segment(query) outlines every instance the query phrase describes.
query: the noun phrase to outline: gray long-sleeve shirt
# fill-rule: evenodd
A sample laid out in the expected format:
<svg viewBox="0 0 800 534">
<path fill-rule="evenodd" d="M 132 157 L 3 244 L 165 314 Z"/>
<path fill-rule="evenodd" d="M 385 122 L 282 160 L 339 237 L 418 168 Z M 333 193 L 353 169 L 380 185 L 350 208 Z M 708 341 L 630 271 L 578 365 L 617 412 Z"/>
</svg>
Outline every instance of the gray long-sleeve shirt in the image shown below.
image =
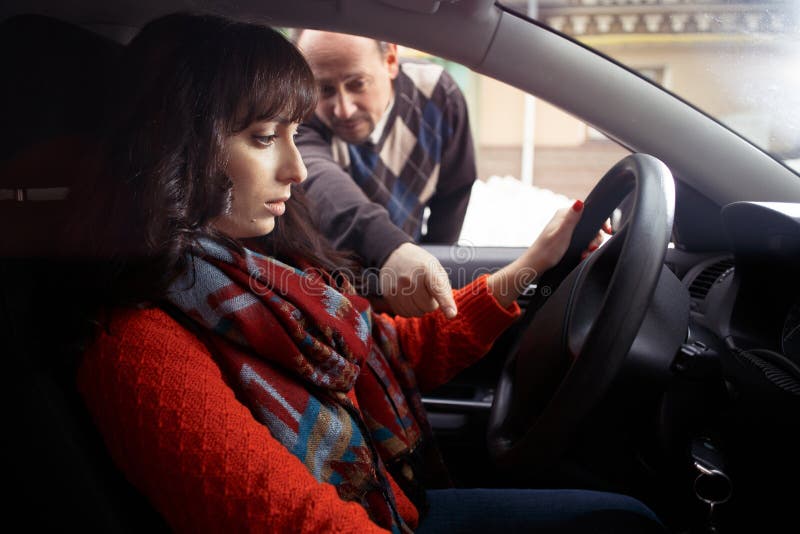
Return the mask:
<svg viewBox="0 0 800 534">
<path fill-rule="evenodd" d="M 380 267 L 391 252 L 403 243 L 414 240 L 430 243 L 454 243 L 459 237 L 476 172 L 474 153 L 465 100 L 453 79 L 438 64 L 402 62 L 399 76 L 394 81 L 394 101 L 378 141 L 352 145 L 337 137 L 317 118 L 302 126 L 296 143 L 309 170 L 305 188 L 315 207 L 322 230 L 338 249 L 354 250 L 368 267 Z M 426 233 L 422 234 L 423 216 L 425 206 L 431 208 Z"/>
</svg>

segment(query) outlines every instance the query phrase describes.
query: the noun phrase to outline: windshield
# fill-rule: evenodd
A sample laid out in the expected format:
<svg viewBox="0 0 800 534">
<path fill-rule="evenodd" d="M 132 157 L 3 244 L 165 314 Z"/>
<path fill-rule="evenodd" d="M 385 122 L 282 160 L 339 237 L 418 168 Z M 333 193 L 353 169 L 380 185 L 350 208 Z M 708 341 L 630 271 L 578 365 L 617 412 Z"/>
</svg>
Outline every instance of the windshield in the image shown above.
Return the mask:
<svg viewBox="0 0 800 534">
<path fill-rule="evenodd" d="M 737 132 L 796 170 L 800 170 L 800 31 L 800 0 L 503 0 L 502 4 L 572 37 L 648 77 Z"/>
</svg>

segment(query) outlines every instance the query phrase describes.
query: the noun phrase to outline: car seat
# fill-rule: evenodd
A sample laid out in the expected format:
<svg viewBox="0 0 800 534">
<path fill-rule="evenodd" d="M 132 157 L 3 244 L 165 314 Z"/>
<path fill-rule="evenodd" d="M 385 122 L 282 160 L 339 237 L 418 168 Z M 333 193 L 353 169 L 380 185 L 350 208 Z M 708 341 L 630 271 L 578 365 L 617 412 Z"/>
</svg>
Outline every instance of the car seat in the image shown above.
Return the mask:
<svg viewBox="0 0 800 534">
<path fill-rule="evenodd" d="M 86 323 L 73 292 L 80 290 L 69 283 L 77 263 L 62 253 L 57 232 L 69 207 L 66 197 L 75 172 L 71 172 L 103 120 L 103 92 L 121 45 L 73 25 L 43 16 L 26 15 L 9 18 L 0 23 L 0 65 L 4 74 L 1 102 L 3 122 L 0 162 L 0 334 L 3 344 L 3 384 L 7 442 L 5 461 L 10 501 L 6 523 L 22 525 L 25 530 L 81 528 L 106 532 L 167 531 L 164 521 L 114 466 L 74 386 L 74 373 Z"/>
</svg>

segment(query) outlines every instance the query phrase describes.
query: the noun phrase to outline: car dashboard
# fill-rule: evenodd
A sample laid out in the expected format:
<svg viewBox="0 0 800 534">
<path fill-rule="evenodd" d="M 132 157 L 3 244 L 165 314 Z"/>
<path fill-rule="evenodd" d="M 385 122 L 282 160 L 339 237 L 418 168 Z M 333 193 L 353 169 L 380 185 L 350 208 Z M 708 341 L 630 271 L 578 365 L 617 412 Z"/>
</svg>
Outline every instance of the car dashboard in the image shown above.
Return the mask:
<svg viewBox="0 0 800 534">
<path fill-rule="evenodd" d="M 748 382 L 750 387 L 758 387 L 767 391 L 775 389 L 800 396 L 800 282 L 796 274 L 800 271 L 800 205 L 789 203 L 736 202 L 723 207 L 721 215 L 730 243 L 731 252 L 707 257 L 687 270 L 682 279 L 691 296 L 690 330 L 712 336 L 722 343 L 725 353 L 735 355 L 738 361 L 750 363 L 757 372 Z M 703 336 L 690 331 L 689 338 Z"/>
<path fill-rule="evenodd" d="M 736 202 L 722 208 L 721 217 L 730 245 L 726 252 L 698 254 L 675 248 L 668 251 L 666 264 L 681 280 L 691 297 L 687 338 L 672 363 L 673 382 L 661 404 L 658 433 L 664 446 L 684 451 L 696 469 L 694 490 L 699 503 L 717 505 L 728 524 L 743 524 L 760 529 L 788 513 L 787 498 L 781 487 L 794 480 L 800 471 L 797 410 L 800 406 L 800 281 L 800 204 L 784 203 Z M 711 472 L 715 481 L 704 490 L 696 481 L 709 478 Z M 770 513 L 768 517 L 744 513 L 749 509 Z M 677 441 L 689 446 L 675 447 Z"/>
<path fill-rule="evenodd" d="M 668 295 L 665 313 L 648 315 L 610 398 L 590 419 L 571 455 L 577 464 L 590 465 L 592 476 L 616 482 L 619 472 L 662 473 L 657 477 L 645 476 L 635 493 L 661 487 L 665 495 L 686 495 L 688 502 L 701 507 L 697 517 L 705 517 L 710 500 L 720 509 L 720 522 L 730 524 L 749 521 L 738 513 L 748 507 L 780 512 L 780 485 L 800 473 L 796 451 L 800 449 L 796 416 L 800 394 L 800 278 L 800 205 L 739 202 L 725 206 L 720 217 L 729 242 L 724 250 L 701 252 L 685 250 L 678 245 L 666 251 L 664 276 L 675 276 L 684 289 L 683 295 Z M 452 450 L 463 450 L 468 428 L 478 437 L 484 427 L 482 414 L 488 412 L 497 375 L 518 333 L 511 332 L 499 341 L 487 358 L 426 399 L 439 439 Z M 486 251 L 474 260 L 483 267 L 504 263 Z M 628 428 L 633 420 L 637 438 L 621 437 L 612 428 Z M 663 343 L 665 329 L 681 327 L 674 342 Z M 634 466 L 610 460 L 613 455 L 637 459 Z M 630 454 L 620 454 L 621 443 L 628 443 Z M 675 503 L 679 515 L 687 508 Z M 753 529 L 762 525 L 754 518 Z M 527 296 L 519 300 L 525 308 Z"/>
</svg>

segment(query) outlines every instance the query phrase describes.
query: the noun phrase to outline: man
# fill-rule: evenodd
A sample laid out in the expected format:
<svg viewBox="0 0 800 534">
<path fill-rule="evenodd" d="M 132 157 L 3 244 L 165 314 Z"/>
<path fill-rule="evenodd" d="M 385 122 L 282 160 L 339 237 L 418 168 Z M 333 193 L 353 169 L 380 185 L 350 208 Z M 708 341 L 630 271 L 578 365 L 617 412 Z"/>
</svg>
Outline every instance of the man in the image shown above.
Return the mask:
<svg viewBox="0 0 800 534">
<path fill-rule="evenodd" d="M 427 63 L 400 63 L 396 45 L 356 36 L 306 30 L 295 37 L 312 68 L 321 91 L 314 119 L 302 128 L 297 143 L 308 169 L 307 191 L 317 206 L 321 227 L 337 248 L 356 250 L 368 267 L 381 267 L 381 288 L 395 312 L 416 315 L 452 301 L 443 295 L 450 290 L 442 267 L 431 255 L 413 244 L 413 240 L 430 243 L 454 243 L 459 235 L 476 174 L 473 146 L 464 98 L 454 81 L 440 66 Z M 431 209 L 424 233 L 424 208 Z M 438 290 L 428 286 L 434 282 L 442 286 Z"/>
</svg>

